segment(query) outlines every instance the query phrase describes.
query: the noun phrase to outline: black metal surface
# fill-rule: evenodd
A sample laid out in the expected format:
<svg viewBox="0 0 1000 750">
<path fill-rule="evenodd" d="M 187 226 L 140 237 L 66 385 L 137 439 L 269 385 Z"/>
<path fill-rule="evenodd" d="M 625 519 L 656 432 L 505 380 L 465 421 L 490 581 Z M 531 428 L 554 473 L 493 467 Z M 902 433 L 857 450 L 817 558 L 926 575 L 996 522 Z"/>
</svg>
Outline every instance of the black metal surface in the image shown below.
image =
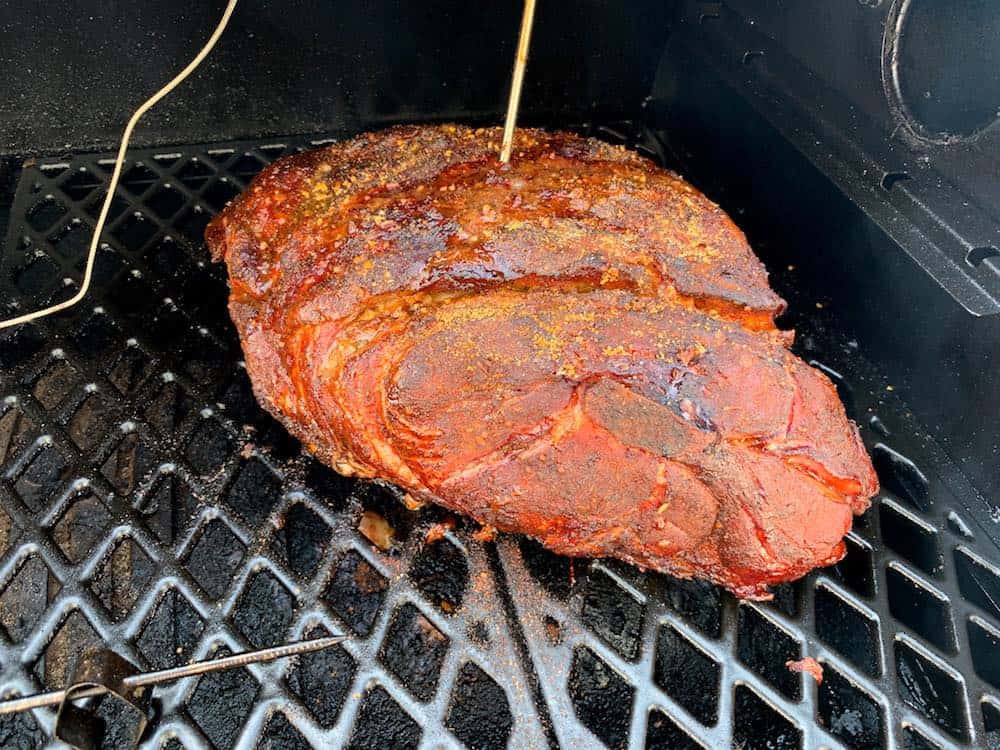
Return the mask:
<svg viewBox="0 0 1000 750">
<path fill-rule="evenodd" d="M 853 748 L 996 747 L 1000 740 L 1000 553 L 966 510 L 972 491 L 859 348 L 836 305 L 765 236 L 755 239 L 778 290 L 789 298 L 800 352 L 834 377 L 873 454 L 886 490 L 850 534 L 845 561 L 778 590 L 771 604 L 741 604 L 712 586 L 680 582 L 611 562 L 569 561 L 512 536 L 478 543 L 464 521 L 432 545 L 424 539 L 440 510 L 406 511 L 386 489 L 345 479 L 300 454 L 299 447 L 253 400 L 225 308 L 225 271 L 209 263 L 200 237 L 204 223 L 265 163 L 308 143 L 296 138 L 135 152 L 129 165 L 88 301 L 68 314 L 0 334 L 0 691 L 27 693 L 60 684 L 83 647 L 102 640 L 144 667 L 161 668 L 223 649 L 257 647 L 318 632 L 350 632 L 352 641 L 290 664 L 263 665 L 182 682 L 163 690 L 149 747 L 547 748 Z M 81 156 L 25 166 L 15 196 L 0 290 L 4 315 L 70 293 L 79 266 L 110 164 L 104 156 Z M 41 747 L 54 715 L 40 711 L 0 722 L 0 746 Z M 381 553 L 356 530 L 364 510 L 379 512 L 396 530 L 395 546 Z M 807 654 L 826 668 L 822 687 L 784 664 Z M 641 144 L 654 155 L 660 147 L 646 136 Z"/>
<path fill-rule="evenodd" d="M 376 122 L 484 117 L 495 123 L 503 117 L 522 6 L 520 0 L 471 3 L 461 0 L 365 0 L 240 0 L 229 26 L 213 52 L 191 78 L 145 116 L 135 135 L 135 145 L 189 143 L 357 128 Z M 113 149 L 131 112 L 192 59 L 220 17 L 225 0 L 188 3 L 88 0 L 47 0 L 44 4 L 16 1 L 4 3 L 0 36 L 0 154 L 47 154 Z M 560 2 L 538 4 L 531 64 L 522 99 L 522 110 L 555 120 L 634 116 L 649 88 L 665 40 L 671 4 L 615 0 L 577 0 L 569 13 Z"/>
</svg>

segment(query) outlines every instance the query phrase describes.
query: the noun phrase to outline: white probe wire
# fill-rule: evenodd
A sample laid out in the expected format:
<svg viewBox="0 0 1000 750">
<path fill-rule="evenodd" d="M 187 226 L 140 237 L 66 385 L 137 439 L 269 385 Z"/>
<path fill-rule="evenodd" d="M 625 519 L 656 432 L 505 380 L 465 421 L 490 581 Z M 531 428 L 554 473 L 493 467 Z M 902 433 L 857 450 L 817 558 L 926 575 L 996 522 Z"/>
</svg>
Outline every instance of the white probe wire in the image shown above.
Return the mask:
<svg viewBox="0 0 1000 750">
<path fill-rule="evenodd" d="M 95 226 L 91 241 L 83 278 L 79 291 L 69 299 L 39 310 L 8 319 L 0 321 L 0 329 L 16 326 L 55 313 L 73 306 L 82 300 L 88 292 L 92 277 L 92 272 L 101 235 L 114 198 L 129 142 L 133 131 L 138 122 L 146 112 L 171 92 L 181 83 L 202 63 L 222 35 L 239 0 L 228 0 L 227 5 L 217 26 L 202 48 L 183 70 L 142 104 L 133 114 L 125 127 L 103 205 Z"/>
</svg>

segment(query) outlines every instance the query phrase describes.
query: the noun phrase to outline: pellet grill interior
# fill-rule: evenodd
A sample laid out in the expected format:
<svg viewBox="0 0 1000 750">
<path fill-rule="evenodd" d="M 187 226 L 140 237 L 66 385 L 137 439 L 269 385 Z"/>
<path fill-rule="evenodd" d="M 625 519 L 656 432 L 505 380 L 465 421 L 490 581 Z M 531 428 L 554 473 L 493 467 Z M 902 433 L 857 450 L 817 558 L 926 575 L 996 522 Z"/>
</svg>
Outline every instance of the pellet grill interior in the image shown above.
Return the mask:
<svg viewBox="0 0 1000 750">
<path fill-rule="evenodd" d="M 131 152 L 104 236 L 89 298 L 68 313 L 0 333 L 0 691 L 5 697 L 61 687 L 85 645 L 104 643 L 148 670 L 327 633 L 350 634 L 345 644 L 307 656 L 185 680 L 156 690 L 156 719 L 142 746 L 171 748 L 931 748 L 1000 747 L 1000 507 L 996 474 L 996 376 L 985 368 L 998 345 L 997 188 L 979 179 L 997 166 L 997 121 L 947 143 L 897 143 L 836 84 L 850 73 L 827 58 L 829 78 L 806 69 L 837 46 L 823 43 L 811 61 L 795 42 L 809 10 L 691 2 L 662 7 L 636 3 L 620 14 L 592 2 L 548 45 L 558 13 L 541 10 L 525 120 L 625 143 L 685 175 L 731 213 L 771 272 L 772 286 L 791 303 L 781 325 L 797 329 L 796 352 L 833 378 L 875 461 L 884 490 L 851 532 L 844 561 L 777 589 L 772 603 L 741 603 L 713 586 L 679 581 L 608 561 L 570 561 L 516 536 L 478 542 L 462 519 L 437 542 L 425 537 L 447 514 L 431 507 L 408 512 L 389 487 L 342 478 L 310 458 L 254 400 L 228 312 L 225 270 L 208 259 L 202 238 L 205 223 L 274 158 L 393 121 L 449 118 L 495 123 L 510 54 L 480 71 L 496 95 L 418 91 L 394 92 L 398 104 L 348 102 L 349 117 L 330 112 L 323 127 L 292 116 L 267 121 L 253 105 L 228 101 L 201 126 L 153 118 L 147 142 Z M 73 294 L 114 158 L 103 132 L 41 130 L 36 144 L 23 114 L 2 150 L 0 314 L 5 317 Z M 38 710 L 0 720 L 0 747 L 44 747 L 55 712 Z M 863 22 L 876 38 L 900 9 L 861 1 L 823 21 L 832 37 Z M 250 49 L 222 46 L 219 63 L 180 98 L 175 115 L 213 108 L 227 60 Z M 107 721 L 102 747 L 122 747 L 133 718 L 108 699 L 98 711 Z M 959 11 L 934 21 L 969 35 L 991 18 L 980 3 L 958 3 Z M 392 548 L 382 552 L 357 530 L 365 512 L 378 513 L 396 530 Z M 479 22 L 463 30 L 449 60 L 474 61 Z M 280 13 L 280 3 L 235 17 L 237 35 Z M 823 664 L 822 685 L 784 665 L 806 655 Z M 556 59 L 567 45 L 589 63 L 583 73 Z M 519 7 L 513 4 L 492 20 L 514 34 Z M 626 60 L 609 52 L 634 35 L 642 41 Z M 429 22 L 414 36 L 380 45 L 417 45 Z M 466 86 L 476 71 L 455 67 Z M 473 17 L 443 3 L 435 11 Z M 361 87 L 356 71 L 341 85 Z M 621 72 L 644 61 L 625 83 Z"/>
</svg>

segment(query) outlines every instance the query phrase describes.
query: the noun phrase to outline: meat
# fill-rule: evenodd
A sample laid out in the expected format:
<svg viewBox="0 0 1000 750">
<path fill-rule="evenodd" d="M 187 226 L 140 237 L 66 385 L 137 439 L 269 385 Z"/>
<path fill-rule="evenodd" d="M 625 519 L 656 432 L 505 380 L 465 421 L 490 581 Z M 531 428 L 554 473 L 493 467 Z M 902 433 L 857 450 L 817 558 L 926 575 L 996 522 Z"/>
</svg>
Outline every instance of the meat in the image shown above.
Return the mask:
<svg viewBox="0 0 1000 750">
<path fill-rule="evenodd" d="M 870 461 L 829 380 L 788 351 L 792 333 L 776 329 L 773 318 L 785 308 L 741 232 L 721 210 L 679 177 L 624 149 L 566 134 L 522 129 L 511 166 L 495 161 L 500 131 L 448 126 L 394 128 L 284 159 L 265 170 L 206 230 L 212 256 L 229 264 L 231 304 L 256 396 L 310 451 L 341 473 L 393 481 L 414 500 L 435 502 L 501 530 L 531 535 L 555 551 L 569 555 L 614 557 L 673 575 L 709 579 L 745 597 L 767 597 L 767 587 L 840 560 L 853 514 L 864 512 L 878 487 Z"/>
</svg>

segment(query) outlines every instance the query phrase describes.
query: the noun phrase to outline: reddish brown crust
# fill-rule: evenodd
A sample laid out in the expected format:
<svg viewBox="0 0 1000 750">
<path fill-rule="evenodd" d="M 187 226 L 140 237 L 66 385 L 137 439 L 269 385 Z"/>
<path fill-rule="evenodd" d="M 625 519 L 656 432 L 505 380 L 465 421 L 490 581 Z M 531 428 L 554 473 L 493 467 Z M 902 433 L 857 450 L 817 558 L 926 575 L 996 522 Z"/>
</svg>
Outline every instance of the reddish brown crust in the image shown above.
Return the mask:
<svg viewBox="0 0 1000 750">
<path fill-rule="evenodd" d="M 741 233 L 722 211 L 680 178 L 627 151 L 566 134 L 521 130 L 512 167 L 494 160 L 499 131 L 442 126 L 397 128 L 285 159 L 266 169 L 243 195 L 213 221 L 205 234 L 214 257 L 230 266 L 232 314 L 243 340 L 249 374 L 260 401 L 325 461 L 342 472 L 391 479 L 419 499 L 434 501 L 503 530 L 532 534 L 557 551 L 573 555 L 614 556 L 677 575 L 708 578 L 746 596 L 765 596 L 767 584 L 788 580 L 843 556 L 842 537 L 877 488 L 871 464 L 828 379 L 787 352 L 788 335 L 773 326 L 783 306 Z"/>
</svg>

